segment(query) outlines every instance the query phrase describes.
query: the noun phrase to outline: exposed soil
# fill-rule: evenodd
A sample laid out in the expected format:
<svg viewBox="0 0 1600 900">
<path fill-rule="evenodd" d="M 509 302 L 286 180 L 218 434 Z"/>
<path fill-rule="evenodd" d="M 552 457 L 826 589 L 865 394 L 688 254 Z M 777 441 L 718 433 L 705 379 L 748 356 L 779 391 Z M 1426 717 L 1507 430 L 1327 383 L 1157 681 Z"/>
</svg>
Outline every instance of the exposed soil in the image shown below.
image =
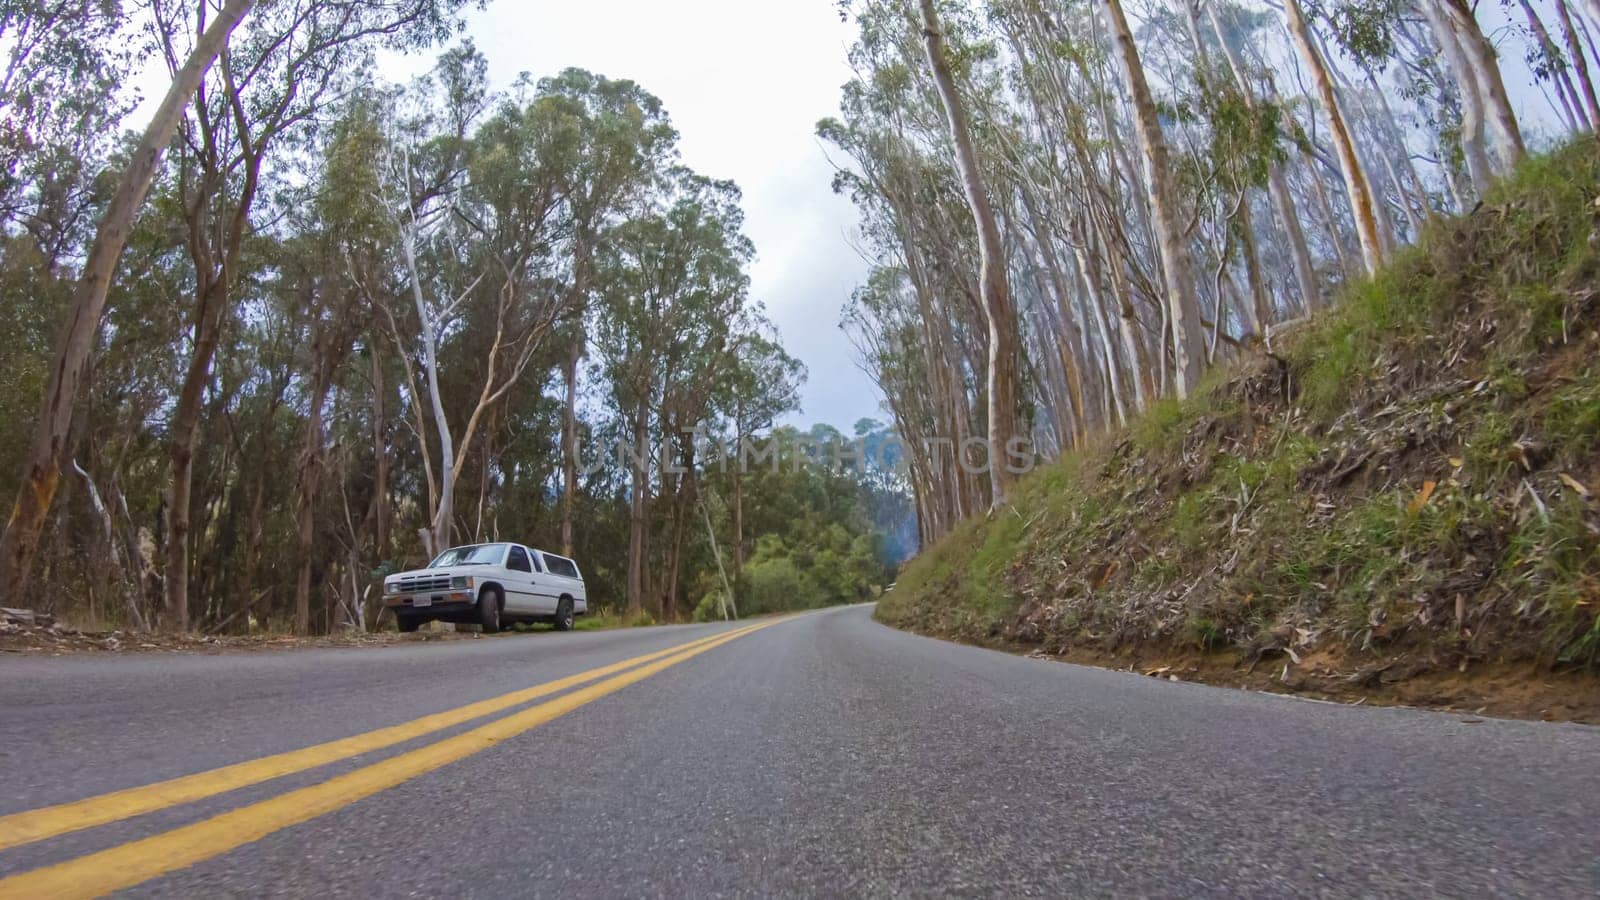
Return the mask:
<svg viewBox="0 0 1600 900">
<path fill-rule="evenodd" d="M 1511 719 L 1575 722 L 1600 726 L 1600 674 L 1575 668 L 1555 669 L 1529 664 L 1471 663 L 1465 669 L 1408 653 L 1382 659 L 1348 660 L 1325 650 L 1301 656 L 1298 661 L 1284 654 L 1260 658 L 1252 665 L 1236 653 L 1149 649 L 1118 653 L 1090 648 L 1068 648 L 1053 652 L 1023 644 L 993 639 L 968 642 L 1029 657 L 1136 673 L 1151 677 L 1297 696 L 1352 705 L 1411 707 Z"/>
<path fill-rule="evenodd" d="M 60 625 L 41 616 L 41 621 L 31 623 L 0 615 L 0 653 L 51 655 L 91 653 L 164 652 L 213 653 L 248 651 L 279 651 L 337 647 L 372 647 L 432 641 L 479 639 L 483 634 L 471 632 L 422 632 L 403 634 L 392 631 L 369 633 L 353 632 L 320 636 L 300 636 L 281 634 L 239 635 L 208 635 L 126 631 L 87 631 Z"/>
</svg>

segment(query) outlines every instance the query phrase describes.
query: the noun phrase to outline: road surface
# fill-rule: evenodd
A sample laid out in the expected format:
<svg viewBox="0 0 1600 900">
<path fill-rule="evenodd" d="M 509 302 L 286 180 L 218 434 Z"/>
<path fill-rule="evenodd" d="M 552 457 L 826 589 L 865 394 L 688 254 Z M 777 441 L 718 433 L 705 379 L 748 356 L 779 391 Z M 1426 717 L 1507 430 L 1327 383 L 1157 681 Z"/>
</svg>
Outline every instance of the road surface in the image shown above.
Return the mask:
<svg viewBox="0 0 1600 900">
<path fill-rule="evenodd" d="M 877 625 L 863 606 L 767 622 L 752 632 L 726 625 L 521 635 L 376 648 L 217 655 L 164 654 L 0 659 L 0 849 L 0 896 L 439 896 L 977 895 L 1252 896 L 1494 895 L 1593 896 L 1600 892 L 1600 729 L 1392 709 L 1355 708 L 1164 681 L 1023 658 L 916 637 Z"/>
</svg>

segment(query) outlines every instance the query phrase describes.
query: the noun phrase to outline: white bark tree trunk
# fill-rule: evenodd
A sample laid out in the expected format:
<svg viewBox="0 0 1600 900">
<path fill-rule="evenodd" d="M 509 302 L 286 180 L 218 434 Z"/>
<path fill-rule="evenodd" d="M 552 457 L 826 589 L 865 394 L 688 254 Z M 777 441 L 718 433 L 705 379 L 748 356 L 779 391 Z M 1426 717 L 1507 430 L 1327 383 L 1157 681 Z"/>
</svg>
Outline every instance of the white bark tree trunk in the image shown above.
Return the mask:
<svg viewBox="0 0 1600 900">
<path fill-rule="evenodd" d="M 956 154 L 956 163 L 978 234 L 980 255 L 980 290 L 987 320 L 989 337 L 987 375 L 988 425 L 990 460 L 991 509 L 1005 505 L 1016 476 L 1008 469 L 1007 451 L 1017 434 L 1016 403 L 1019 345 L 1017 321 L 1009 290 L 1006 261 L 999 227 L 980 173 L 965 109 L 945 55 L 944 40 L 932 0 L 920 0 L 926 54 L 944 107 Z"/>
<path fill-rule="evenodd" d="M 444 409 L 437 373 L 437 339 L 435 316 L 422 291 L 415 253 L 417 235 L 414 225 L 402 229 L 402 244 L 423 341 L 425 373 L 432 413 L 439 442 L 441 463 L 451 468 L 441 473 L 439 497 L 424 541 L 426 553 L 433 555 L 449 547 L 453 514 L 455 454 L 453 435 Z"/>
<path fill-rule="evenodd" d="M 1328 69 L 1316 47 L 1298 0 L 1285 0 L 1286 24 L 1302 58 L 1311 72 L 1314 84 L 1330 121 L 1335 147 L 1339 157 L 1366 269 L 1369 274 L 1376 272 L 1384 262 L 1384 245 L 1379 228 L 1375 201 L 1368 177 L 1361 163 L 1349 128 Z"/>
<path fill-rule="evenodd" d="M 1419 5 L 1440 48 L 1458 89 L 1462 115 L 1460 140 L 1469 176 L 1476 192 L 1481 196 L 1492 180 L 1494 168 L 1486 149 L 1483 104 L 1478 88 L 1478 80 L 1462 49 L 1454 30 L 1438 5 L 1430 0 L 1423 0 Z"/>
<path fill-rule="evenodd" d="M 1166 310 L 1174 361 L 1173 386 L 1178 397 L 1185 398 L 1196 385 L 1204 367 L 1204 336 L 1190 250 L 1178 210 L 1169 154 L 1153 98 L 1136 45 L 1119 0 L 1101 0 L 1119 54 L 1125 85 L 1132 101 L 1145 163 L 1150 207 L 1158 239 L 1166 292 Z"/>
<path fill-rule="evenodd" d="M 1526 157 L 1526 149 L 1502 77 L 1495 49 L 1482 30 L 1465 0 L 1438 0 L 1451 27 L 1459 37 L 1461 49 L 1470 63 L 1485 110 L 1488 130 L 1492 136 L 1496 155 L 1500 164 L 1498 171 L 1503 175 Z"/>
</svg>

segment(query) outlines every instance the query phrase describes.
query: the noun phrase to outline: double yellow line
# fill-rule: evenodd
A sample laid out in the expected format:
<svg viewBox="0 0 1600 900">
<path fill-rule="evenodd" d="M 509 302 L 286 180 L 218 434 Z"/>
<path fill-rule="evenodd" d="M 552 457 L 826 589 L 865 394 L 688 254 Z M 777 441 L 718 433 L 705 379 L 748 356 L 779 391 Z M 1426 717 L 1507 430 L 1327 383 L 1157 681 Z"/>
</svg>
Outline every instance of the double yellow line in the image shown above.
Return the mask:
<svg viewBox="0 0 1600 900">
<path fill-rule="evenodd" d="M 732 640 L 776 623 L 768 621 L 637 657 L 394 726 L 298 750 L 84 800 L 0 817 L 0 850 L 192 802 L 407 741 L 600 679 L 606 679 L 445 739 L 309 786 L 146 838 L 54 865 L 0 880 L 0 898 L 98 897 L 198 863 L 283 829 L 310 820 L 481 751 Z"/>
</svg>

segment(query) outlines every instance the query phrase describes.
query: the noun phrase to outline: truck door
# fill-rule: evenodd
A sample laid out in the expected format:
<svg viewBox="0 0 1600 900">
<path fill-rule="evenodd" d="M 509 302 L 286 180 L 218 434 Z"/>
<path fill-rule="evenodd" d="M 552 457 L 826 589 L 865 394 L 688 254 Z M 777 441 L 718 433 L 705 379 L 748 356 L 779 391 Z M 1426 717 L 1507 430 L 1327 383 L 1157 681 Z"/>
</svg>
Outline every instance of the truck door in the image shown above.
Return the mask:
<svg viewBox="0 0 1600 900">
<path fill-rule="evenodd" d="M 532 559 L 525 548 L 512 544 L 507 556 L 506 601 L 508 610 L 520 614 L 536 614 L 541 612 L 541 599 L 538 595 L 542 591 Z"/>
</svg>

